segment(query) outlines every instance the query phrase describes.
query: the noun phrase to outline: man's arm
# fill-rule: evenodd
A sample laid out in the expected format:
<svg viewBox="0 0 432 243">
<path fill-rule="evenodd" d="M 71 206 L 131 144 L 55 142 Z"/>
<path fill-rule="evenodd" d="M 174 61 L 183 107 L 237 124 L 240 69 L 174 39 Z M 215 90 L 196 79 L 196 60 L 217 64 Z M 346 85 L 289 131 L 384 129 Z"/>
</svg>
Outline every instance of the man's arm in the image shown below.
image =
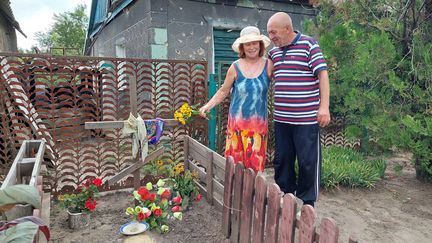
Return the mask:
<svg viewBox="0 0 432 243">
<path fill-rule="evenodd" d="M 330 98 L 330 88 L 328 74 L 327 70 L 323 70 L 318 73 L 319 84 L 320 94 L 320 104 L 319 109 L 317 115 L 317 119 L 318 123 L 321 127 L 325 127 L 329 124 L 331 119 L 329 110 Z"/>
</svg>

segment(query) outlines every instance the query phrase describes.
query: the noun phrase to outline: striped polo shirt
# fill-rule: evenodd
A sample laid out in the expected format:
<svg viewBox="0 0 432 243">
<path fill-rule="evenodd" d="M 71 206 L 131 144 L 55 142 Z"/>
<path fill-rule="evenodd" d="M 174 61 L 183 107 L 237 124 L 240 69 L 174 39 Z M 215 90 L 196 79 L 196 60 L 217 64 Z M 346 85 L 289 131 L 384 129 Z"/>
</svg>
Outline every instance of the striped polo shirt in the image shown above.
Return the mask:
<svg viewBox="0 0 432 243">
<path fill-rule="evenodd" d="M 302 34 L 296 31 L 297 34 L 293 41 L 288 46 L 280 47 L 275 47 L 269 51 L 269 58 L 273 61 L 275 81 L 274 90 L 274 121 L 279 122 L 300 125 L 308 125 L 317 123 L 317 112 L 319 108 L 320 98 L 318 73 L 323 70 L 327 70 L 327 65 L 316 40 L 311 37 Z"/>
</svg>

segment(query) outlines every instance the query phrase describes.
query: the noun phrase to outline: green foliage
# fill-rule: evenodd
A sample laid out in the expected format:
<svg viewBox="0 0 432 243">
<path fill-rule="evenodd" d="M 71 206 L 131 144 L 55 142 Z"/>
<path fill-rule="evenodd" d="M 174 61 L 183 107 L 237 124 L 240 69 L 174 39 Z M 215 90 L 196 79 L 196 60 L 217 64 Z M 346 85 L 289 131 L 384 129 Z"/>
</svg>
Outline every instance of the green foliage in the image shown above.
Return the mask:
<svg viewBox="0 0 432 243">
<path fill-rule="evenodd" d="M 51 48 L 75 48 L 81 51 L 84 46 L 85 40 L 88 21 L 88 17 L 85 13 L 86 5 L 78 5 L 73 12 L 66 12 L 58 14 L 54 14 L 54 23 L 47 32 L 36 32 L 36 39 L 40 48 L 47 50 Z"/>
<path fill-rule="evenodd" d="M 350 149 L 331 146 L 323 149 L 323 156 L 321 185 L 325 188 L 334 188 L 338 186 L 361 187 L 372 188 L 384 175 L 386 165 L 383 160 L 365 160 L 361 154 Z"/>
<path fill-rule="evenodd" d="M 368 154 L 386 151 L 393 148 L 408 149 L 414 153 L 418 175 L 427 179 L 432 177 L 432 148 L 432 134 L 427 128 L 432 112 L 431 102 L 432 98 L 432 54 L 432 20 L 432 9 L 424 4 L 426 0 L 408 2 L 395 0 L 366 1 L 345 1 L 335 5 L 328 1 L 323 1 L 315 23 L 309 22 L 305 26 L 308 33 L 317 37 L 328 64 L 332 90 L 331 95 L 331 109 L 334 116 L 344 117 L 347 122 L 346 133 L 348 137 L 361 139 L 362 151 Z M 411 121 L 407 121 L 407 117 L 412 117 Z"/>
<path fill-rule="evenodd" d="M 83 184 L 78 187 L 74 193 L 59 195 L 58 198 L 60 207 L 67 209 L 71 213 L 79 213 L 83 212 L 85 213 L 89 213 L 93 212 L 96 207 L 97 202 L 94 198 L 99 191 L 98 187 L 102 185 L 101 179 L 97 178 L 93 180 L 86 180 Z"/>
</svg>

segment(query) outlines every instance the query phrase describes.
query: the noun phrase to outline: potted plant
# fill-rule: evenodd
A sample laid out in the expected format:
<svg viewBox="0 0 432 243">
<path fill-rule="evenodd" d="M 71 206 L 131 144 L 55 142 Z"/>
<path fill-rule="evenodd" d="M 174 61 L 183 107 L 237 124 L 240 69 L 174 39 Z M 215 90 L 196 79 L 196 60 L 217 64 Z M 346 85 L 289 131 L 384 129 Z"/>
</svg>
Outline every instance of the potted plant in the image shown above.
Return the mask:
<svg viewBox="0 0 432 243">
<path fill-rule="evenodd" d="M 90 214 L 95 210 L 97 203 L 95 199 L 96 194 L 100 191 L 98 189 L 102 184 L 102 180 L 98 178 L 93 179 L 89 179 L 82 183 L 73 193 L 60 195 L 58 198 L 61 207 L 67 210 L 68 215 L 69 227 L 72 229 L 77 229 L 88 226 L 90 222 Z"/>
</svg>

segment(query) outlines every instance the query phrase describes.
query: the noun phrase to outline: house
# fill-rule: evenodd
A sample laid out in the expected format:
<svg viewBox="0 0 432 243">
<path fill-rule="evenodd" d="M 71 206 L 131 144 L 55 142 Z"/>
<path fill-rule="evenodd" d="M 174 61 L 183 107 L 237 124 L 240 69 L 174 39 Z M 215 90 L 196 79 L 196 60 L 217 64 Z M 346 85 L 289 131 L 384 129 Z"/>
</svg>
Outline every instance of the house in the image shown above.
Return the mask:
<svg viewBox="0 0 432 243">
<path fill-rule="evenodd" d="M 209 64 L 209 69 L 212 74 L 219 61 L 231 61 L 238 57 L 231 49 L 231 45 L 243 27 L 250 25 L 254 25 L 260 28 L 262 32 L 266 34 L 266 26 L 268 18 L 276 12 L 283 11 L 291 15 L 295 28 L 302 30 L 304 20 L 315 16 L 315 10 L 312 6 L 312 1 L 290 0 L 274 0 L 270 1 L 250 0 L 93 0 L 92 4 L 85 50 L 85 55 L 96 56 L 163 59 L 206 60 Z"/>
<path fill-rule="evenodd" d="M 17 45 L 17 39 L 15 29 L 20 32 L 23 36 L 27 37 L 26 36 L 21 29 L 18 22 L 15 19 L 12 10 L 10 6 L 10 0 L 2 0 L 0 3 L 0 52 L 18 52 Z"/>
</svg>

